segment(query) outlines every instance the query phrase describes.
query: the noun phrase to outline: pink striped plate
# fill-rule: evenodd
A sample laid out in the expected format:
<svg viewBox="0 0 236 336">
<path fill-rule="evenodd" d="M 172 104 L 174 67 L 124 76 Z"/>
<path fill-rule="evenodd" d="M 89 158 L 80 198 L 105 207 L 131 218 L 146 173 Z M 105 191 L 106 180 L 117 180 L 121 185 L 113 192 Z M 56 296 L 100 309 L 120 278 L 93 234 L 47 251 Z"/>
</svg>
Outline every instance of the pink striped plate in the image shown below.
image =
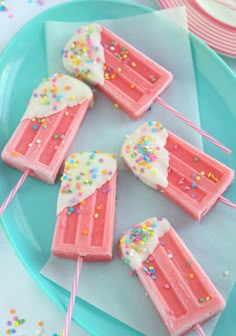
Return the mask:
<svg viewBox="0 0 236 336">
<path fill-rule="evenodd" d="M 200 5 L 200 1 L 192 0 L 158 0 L 158 2 L 162 8 L 172 8 L 180 6 L 185 6 L 187 12 L 188 24 L 189 30 L 200 38 L 209 46 L 213 49 L 218 52 L 232 57 L 236 57 L 236 25 L 232 25 L 223 20 L 222 20 L 208 12 Z M 222 10 L 226 8 L 223 5 Z M 229 10 L 232 12 L 234 10 Z"/>
</svg>

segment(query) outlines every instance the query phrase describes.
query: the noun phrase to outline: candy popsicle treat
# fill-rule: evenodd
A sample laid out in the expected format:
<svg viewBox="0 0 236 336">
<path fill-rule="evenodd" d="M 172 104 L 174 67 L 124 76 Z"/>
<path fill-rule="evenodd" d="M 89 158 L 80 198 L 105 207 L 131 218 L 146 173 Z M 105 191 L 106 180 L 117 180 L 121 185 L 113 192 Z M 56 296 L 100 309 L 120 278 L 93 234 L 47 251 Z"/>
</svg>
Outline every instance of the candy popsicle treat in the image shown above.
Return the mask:
<svg viewBox="0 0 236 336">
<path fill-rule="evenodd" d="M 95 151 L 93 152 L 81 152 L 70 155 L 65 163 L 65 167 L 62 179 L 61 187 L 58 198 L 57 209 L 57 219 L 52 246 L 52 253 L 56 256 L 77 260 L 77 265 L 74 278 L 70 301 L 63 333 L 64 336 L 68 335 L 77 289 L 80 272 L 83 261 L 109 261 L 112 257 L 115 205 L 117 166 L 116 160 L 111 154 Z"/>
<path fill-rule="evenodd" d="M 62 184 L 58 199 L 57 210 L 57 220 L 52 247 L 52 251 L 54 255 L 65 258 L 76 259 L 80 256 L 86 261 L 102 261 L 111 260 L 112 254 L 116 186 L 117 164 L 115 159 L 109 153 L 87 152 L 70 155 L 65 164 L 65 169 L 62 178 Z"/>
<path fill-rule="evenodd" d="M 139 224 L 135 224 L 124 234 L 119 243 L 120 255 L 124 262 L 128 264 L 137 275 L 157 311 L 171 336 L 182 336 L 194 328 L 198 331 L 200 335 L 205 335 L 200 325 L 214 316 L 223 310 L 225 306 L 224 300 L 211 281 L 167 220 L 159 217 L 157 218 L 153 217 Z"/>
<path fill-rule="evenodd" d="M 24 174 L 12 191 L 0 209 L 0 215 L 1 215 L 27 176 L 30 175 L 43 181 L 50 184 L 54 183 L 60 168 L 77 133 L 88 109 L 93 104 L 93 94 L 90 88 L 85 84 L 69 76 L 56 74 L 50 78 L 46 79 L 34 90 L 23 118 L 5 147 L 2 152 L 2 160 L 9 165 L 25 173 Z"/>
<path fill-rule="evenodd" d="M 170 72 L 152 60 L 125 41 L 103 26 L 95 23 L 91 23 L 78 29 L 75 35 L 71 37 L 64 48 L 63 55 L 63 61 L 64 67 L 78 78 L 82 78 L 91 84 L 95 85 L 114 102 L 116 106 L 122 108 L 132 119 L 139 119 L 149 108 L 156 101 L 195 130 L 212 142 L 227 153 L 231 153 L 231 151 L 196 125 L 167 103 L 160 96 L 170 84 L 173 77 Z"/>
<path fill-rule="evenodd" d="M 86 113 L 93 100 L 93 95 L 91 89 L 85 84 L 69 76 L 59 74 L 45 80 L 34 90 L 25 113 L 20 123 L 5 147 L 2 152 L 2 160 L 9 165 L 23 172 L 27 169 L 30 169 L 30 175 L 40 179 L 47 183 L 53 184 L 54 183 L 60 168 L 75 137 Z"/>
<path fill-rule="evenodd" d="M 63 60 L 64 65 L 67 70 L 77 76 L 81 77 L 90 83 L 95 85 L 134 119 L 138 119 L 147 111 L 158 95 L 159 95 L 168 87 L 172 80 L 172 74 L 168 71 L 144 55 L 136 49 L 103 26 L 94 23 L 86 26 L 82 26 L 77 32 L 67 43 L 64 49 Z"/>
<path fill-rule="evenodd" d="M 138 128 L 127 138 L 122 147 L 121 155 L 128 166 L 139 179 L 149 186 L 160 191 L 175 203 L 197 220 L 201 220 L 212 207 L 220 200 L 235 208 L 233 203 L 223 198 L 223 194 L 233 181 L 234 177 L 234 171 L 193 146 L 167 130 L 159 123 L 153 121 L 145 123 Z"/>
</svg>

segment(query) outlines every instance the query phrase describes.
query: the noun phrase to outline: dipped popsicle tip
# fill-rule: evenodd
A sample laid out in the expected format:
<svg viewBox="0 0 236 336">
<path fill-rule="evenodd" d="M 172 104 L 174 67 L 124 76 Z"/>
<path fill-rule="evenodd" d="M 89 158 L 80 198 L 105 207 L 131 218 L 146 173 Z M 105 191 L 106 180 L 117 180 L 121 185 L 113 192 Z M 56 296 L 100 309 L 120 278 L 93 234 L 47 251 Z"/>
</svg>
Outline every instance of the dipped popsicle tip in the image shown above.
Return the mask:
<svg viewBox="0 0 236 336">
<path fill-rule="evenodd" d="M 83 79 L 94 85 L 98 84 L 103 85 L 104 83 L 104 66 L 105 60 L 104 53 L 104 49 L 101 44 L 101 28 L 99 24 L 93 23 L 89 23 L 91 24 L 81 26 L 73 36 L 69 40 L 66 44 L 63 51 L 63 64 L 66 69 L 80 79 Z"/>
<path fill-rule="evenodd" d="M 140 126 L 130 135 L 122 145 L 121 154 L 126 163 L 137 177 L 146 184 L 156 190 L 158 184 L 165 189 L 168 185 L 169 152 L 165 149 L 166 142 L 169 134 L 162 124 L 156 121 L 149 121 Z"/>
<path fill-rule="evenodd" d="M 75 153 L 70 155 L 65 162 L 65 166 L 63 174 L 61 178 L 61 186 L 58 198 L 57 207 L 57 215 L 66 208 L 70 208 L 80 203 L 86 202 L 86 199 L 113 177 L 117 169 L 117 162 L 115 156 L 109 153 L 102 153 L 98 150 L 96 151 Z M 104 193 L 109 191 L 104 186 Z"/>
<path fill-rule="evenodd" d="M 214 207 L 219 200 L 222 200 L 222 195 L 232 183 L 234 179 L 234 171 L 228 167 L 206 154 L 164 128 L 165 127 L 158 122 L 152 120 L 141 125 L 128 136 L 122 146 L 121 155 L 128 166 L 138 179 L 154 189 L 160 191 L 193 217 L 199 221 Z M 226 204 L 234 207 L 233 203 L 228 201 Z"/>
<path fill-rule="evenodd" d="M 93 104 L 93 93 L 89 86 L 82 82 L 77 80 L 70 76 L 62 74 L 54 74 L 52 77 L 44 78 L 37 88 L 34 89 L 26 110 L 26 111 L 21 119 L 43 118 L 57 113 L 63 110 L 68 107 L 72 107 L 83 104 L 85 101 L 89 101 L 91 107 Z"/>
<path fill-rule="evenodd" d="M 159 243 L 159 239 L 167 232 L 168 232 L 171 227 L 170 223 L 166 219 L 162 217 L 152 217 L 138 224 L 133 224 L 129 230 L 120 238 L 118 245 L 118 256 L 127 264 L 134 270 L 138 269 L 142 264 L 142 262 L 148 258 L 152 253 L 156 247 Z"/>
</svg>

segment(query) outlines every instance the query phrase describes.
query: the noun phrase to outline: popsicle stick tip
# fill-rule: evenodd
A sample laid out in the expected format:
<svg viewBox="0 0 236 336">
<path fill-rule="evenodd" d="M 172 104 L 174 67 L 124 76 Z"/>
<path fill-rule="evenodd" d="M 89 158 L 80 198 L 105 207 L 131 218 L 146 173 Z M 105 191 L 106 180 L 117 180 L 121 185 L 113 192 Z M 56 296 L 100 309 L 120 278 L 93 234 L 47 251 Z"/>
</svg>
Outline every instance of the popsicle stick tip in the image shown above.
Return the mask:
<svg viewBox="0 0 236 336">
<path fill-rule="evenodd" d="M 206 336 L 206 335 L 201 327 L 201 325 L 200 324 L 196 324 L 194 327 L 194 328 L 198 333 L 200 336 Z"/>
<path fill-rule="evenodd" d="M 0 216 L 2 215 L 10 203 L 13 199 L 15 195 L 20 188 L 21 187 L 28 176 L 30 172 L 30 169 L 26 169 L 25 171 L 17 183 L 12 190 L 8 196 L 5 200 L 0 208 Z"/>
<path fill-rule="evenodd" d="M 221 202 L 229 206 L 230 207 L 234 208 L 235 210 L 236 208 L 236 204 L 225 198 L 226 197 L 221 196 L 219 199 Z"/>
</svg>

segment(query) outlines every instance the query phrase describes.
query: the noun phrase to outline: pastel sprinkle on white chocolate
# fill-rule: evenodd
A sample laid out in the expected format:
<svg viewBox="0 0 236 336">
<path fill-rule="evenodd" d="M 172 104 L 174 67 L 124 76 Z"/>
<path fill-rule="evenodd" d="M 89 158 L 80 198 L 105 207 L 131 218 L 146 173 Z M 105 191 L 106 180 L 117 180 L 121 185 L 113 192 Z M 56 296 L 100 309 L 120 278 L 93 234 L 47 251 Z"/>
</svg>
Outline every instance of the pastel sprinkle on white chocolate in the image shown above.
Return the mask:
<svg viewBox="0 0 236 336">
<path fill-rule="evenodd" d="M 151 255 L 156 247 L 159 243 L 159 239 L 167 232 L 168 232 L 171 227 L 169 223 L 165 218 L 159 217 L 153 217 L 144 221 L 139 224 L 133 224 L 131 228 L 122 236 L 119 242 L 119 246 L 122 260 L 126 263 L 130 265 L 133 270 L 137 270 L 138 268 L 142 267 L 142 263 Z"/>
<path fill-rule="evenodd" d="M 127 138 L 122 147 L 121 154 L 126 163 L 136 176 L 146 184 L 155 189 L 157 189 L 157 184 L 165 189 L 168 185 L 169 152 L 164 147 L 166 143 L 168 135 L 167 130 L 158 122 L 150 121 L 145 123 L 138 128 Z"/>
<path fill-rule="evenodd" d="M 97 150 L 92 152 L 81 152 L 70 155 L 65 162 L 65 166 L 62 178 L 61 188 L 59 193 L 57 205 L 57 215 L 66 208 L 72 207 L 82 202 L 93 193 L 111 179 L 117 168 L 117 162 L 113 155 L 106 153 L 101 153 Z"/>
<path fill-rule="evenodd" d="M 97 24 L 90 24 L 81 27 L 71 38 L 67 43 L 64 49 L 63 54 L 63 62 L 64 66 L 69 72 L 74 74 L 76 77 L 85 79 L 85 80 L 94 85 L 99 84 L 104 85 L 104 65 L 105 61 L 104 54 L 104 49 L 100 43 L 101 41 L 101 27 Z"/>
<path fill-rule="evenodd" d="M 43 80 L 36 89 L 34 89 L 27 108 L 25 113 L 22 119 L 43 118 L 51 115 L 61 111 L 67 107 L 72 107 L 76 105 L 81 104 L 87 100 L 91 101 L 91 106 L 93 102 L 93 93 L 91 89 L 84 83 L 76 79 L 66 75 L 56 74 L 51 77 Z"/>
</svg>

